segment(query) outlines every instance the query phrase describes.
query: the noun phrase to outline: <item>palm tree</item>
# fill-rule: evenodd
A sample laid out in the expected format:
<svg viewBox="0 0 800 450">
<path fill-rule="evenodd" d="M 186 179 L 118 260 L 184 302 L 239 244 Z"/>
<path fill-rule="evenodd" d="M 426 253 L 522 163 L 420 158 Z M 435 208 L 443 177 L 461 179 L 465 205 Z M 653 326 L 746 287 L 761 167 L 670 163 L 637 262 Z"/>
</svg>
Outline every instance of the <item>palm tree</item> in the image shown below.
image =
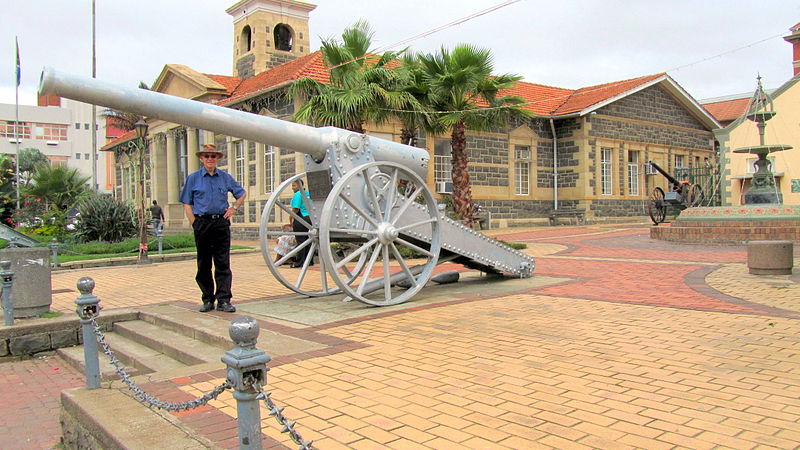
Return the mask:
<svg viewBox="0 0 800 450">
<path fill-rule="evenodd" d="M 29 184 L 25 186 L 25 194 L 44 199 L 56 225 L 56 237 L 62 240 L 66 232 L 66 223 L 67 213 L 81 200 L 89 196 L 92 192 L 88 183 L 90 176 L 81 176 L 77 169 L 64 166 L 41 165 L 33 175 Z"/>
<path fill-rule="evenodd" d="M 455 212 L 460 215 L 467 225 L 472 225 L 472 198 L 466 149 L 466 129 L 482 131 L 507 126 L 509 119 L 528 117 L 530 113 L 516 106 L 523 103 L 523 98 L 512 96 L 499 96 L 499 91 L 512 87 L 521 77 L 510 74 L 492 76 L 493 65 L 490 51 L 465 44 L 459 44 L 450 51 L 442 47 L 436 54 L 424 54 L 418 56 L 424 79 L 428 86 L 426 105 L 430 111 L 438 112 L 435 117 L 437 126 L 451 131 L 453 198 Z"/>
<path fill-rule="evenodd" d="M 329 69 L 329 83 L 322 83 L 309 77 L 298 79 L 290 87 L 288 93 L 290 97 L 299 96 L 305 100 L 292 119 L 316 126 L 333 126 L 364 134 L 364 123 L 382 123 L 392 116 L 394 110 L 421 109 L 415 98 L 402 90 L 402 73 L 398 68 L 397 57 L 404 52 L 385 52 L 381 56 L 368 52 L 374 34 L 366 21 L 359 21 L 344 30 L 341 42 L 334 38 L 323 41 L 321 50 L 324 63 Z"/>
</svg>

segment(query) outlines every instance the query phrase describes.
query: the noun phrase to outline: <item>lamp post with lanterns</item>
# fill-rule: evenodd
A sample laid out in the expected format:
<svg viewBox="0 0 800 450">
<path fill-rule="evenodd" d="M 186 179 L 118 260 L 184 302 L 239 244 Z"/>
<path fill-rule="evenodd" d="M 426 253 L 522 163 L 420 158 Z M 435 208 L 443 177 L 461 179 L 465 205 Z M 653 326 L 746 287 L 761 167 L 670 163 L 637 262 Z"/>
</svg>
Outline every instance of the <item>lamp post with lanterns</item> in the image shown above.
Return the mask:
<svg viewBox="0 0 800 450">
<path fill-rule="evenodd" d="M 140 243 L 138 257 L 138 264 L 149 264 L 150 262 L 148 255 L 147 234 L 147 227 L 145 209 L 145 184 L 144 175 L 145 163 L 144 163 L 146 148 L 146 138 L 148 126 L 144 119 L 140 118 L 134 125 L 137 137 L 138 157 L 138 177 L 139 223 Z"/>
</svg>

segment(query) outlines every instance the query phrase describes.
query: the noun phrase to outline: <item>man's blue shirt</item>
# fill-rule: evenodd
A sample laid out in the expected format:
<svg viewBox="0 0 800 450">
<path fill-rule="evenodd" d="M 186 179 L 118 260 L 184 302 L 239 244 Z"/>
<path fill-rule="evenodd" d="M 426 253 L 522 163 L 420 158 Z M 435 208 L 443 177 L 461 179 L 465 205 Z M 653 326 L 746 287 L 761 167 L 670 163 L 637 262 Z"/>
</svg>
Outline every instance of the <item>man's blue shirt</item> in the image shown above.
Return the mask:
<svg viewBox="0 0 800 450">
<path fill-rule="evenodd" d="M 241 185 L 229 174 L 223 170 L 216 169 L 214 175 L 210 175 L 206 169 L 202 167 L 188 176 L 180 196 L 180 203 L 192 205 L 192 210 L 194 215 L 215 214 L 224 214 L 228 206 L 228 198 L 227 193 L 231 192 L 236 199 L 240 198 L 245 192 Z"/>
</svg>

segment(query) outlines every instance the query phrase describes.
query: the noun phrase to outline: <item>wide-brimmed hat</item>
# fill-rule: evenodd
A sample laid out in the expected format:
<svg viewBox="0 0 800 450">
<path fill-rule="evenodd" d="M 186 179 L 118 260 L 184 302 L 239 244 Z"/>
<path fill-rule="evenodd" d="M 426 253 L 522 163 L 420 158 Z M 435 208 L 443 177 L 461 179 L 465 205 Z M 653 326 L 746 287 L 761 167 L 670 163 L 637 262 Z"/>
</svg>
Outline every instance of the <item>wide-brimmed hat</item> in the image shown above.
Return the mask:
<svg viewBox="0 0 800 450">
<path fill-rule="evenodd" d="M 214 144 L 204 144 L 201 150 L 198 151 L 194 154 L 199 158 L 201 154 L 206 153 L 214 153 L 218 155 L 218 157 L 223 157 L 224 155 L 222 151 L 218 150 Z"/>
</svg>

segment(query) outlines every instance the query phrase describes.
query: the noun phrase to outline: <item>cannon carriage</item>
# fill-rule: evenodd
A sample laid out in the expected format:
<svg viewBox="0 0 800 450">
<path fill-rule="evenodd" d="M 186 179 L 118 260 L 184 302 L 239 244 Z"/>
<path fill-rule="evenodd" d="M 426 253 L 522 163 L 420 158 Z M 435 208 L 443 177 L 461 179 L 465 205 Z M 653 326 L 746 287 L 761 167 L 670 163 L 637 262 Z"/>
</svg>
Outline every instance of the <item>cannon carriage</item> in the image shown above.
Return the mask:
<svg viewBox="0 0 800 450">
<path fill-rule="evenodd" d="M 647 202 L 647 212 L 652 221 L 655 225 L 665 222 L 669 209 L 672 208 L 679 210 L 683 210 L 689 207 L 694 207 L 702 205 L 705 197 L 702 187 L 698 184 L 694 184 L 684 181 L 679 181 L 664 170 L 653 161 L 647 163 L 669 181 L 670 190 L 666 193 L 661 187 L 656 187 L 652 190 Z"/>
<path fill-rule="evenodd" d="M 512 277 L 531 277 L 534 267 L 533 258 L 442 215 L 426 182 L 429 154 L 423 149 L 331 127 L 317 128 L 145 90 L 126 88 L 109 83 L 45 69 L 42 74 L 40 92 L 103 106 L 296 151 L 304 154 L 305 172 L 288 178 L 275 189 L 263 208 L 259 230 L 261 249 L 269 271 L 287 288 L 306 296 L 340 295 L 376 306 L 393 305 L 407 301 L 423 288 L 433 275 L 437 265 L 449 261 L 482 271 Z M 294 212 L 288 202 L 291 182 L 302 179 L 307 188 L 300 191 L 310 219 L 307 232 L 285 232 L 280 228 L 289 219 L 307 222 Z M 306 239 L 283 258 L 275 260 L 272 253 L 275 239 L 282 234 L 292 234 Z M 289 258 L 300 255 L 303 248 L 309 251 L 296 270 L 283 264 Z"/>
</svg>

